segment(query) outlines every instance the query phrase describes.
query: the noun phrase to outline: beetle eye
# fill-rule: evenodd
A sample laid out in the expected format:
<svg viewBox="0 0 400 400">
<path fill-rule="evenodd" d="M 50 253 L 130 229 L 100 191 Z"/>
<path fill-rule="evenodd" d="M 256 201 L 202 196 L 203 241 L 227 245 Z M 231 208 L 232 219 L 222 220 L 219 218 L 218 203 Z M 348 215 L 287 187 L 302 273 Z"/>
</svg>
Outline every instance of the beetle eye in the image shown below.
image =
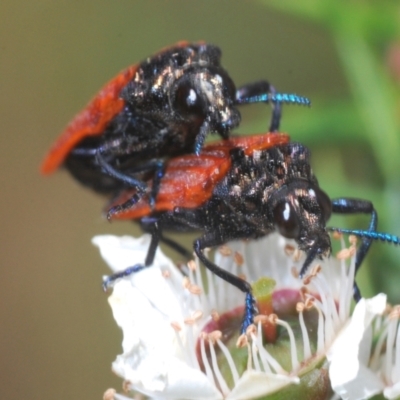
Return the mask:
<svg viewBox="0 0 400 400">
<path fill-rule="evenodd" d="M 278 231 L 283 236 L 290 239 L 294 239 L 298 238 L 300 231 L 300 226 L 299 219 L 292 205 L 288 202 L 281 202 L 274 207 L 273 213 L 274 221 Z"/>
<path fill-rule="evenodd" d="M 205 116 L 205 106 L 204 101 L 202 97 L 197 91 L 195 87 L 188 81 L 183 81 L 178 87 L 175 93 L 174 106 L 177 111 L 183 116 L 196 116 L 204 118 Z"/>
</svg>

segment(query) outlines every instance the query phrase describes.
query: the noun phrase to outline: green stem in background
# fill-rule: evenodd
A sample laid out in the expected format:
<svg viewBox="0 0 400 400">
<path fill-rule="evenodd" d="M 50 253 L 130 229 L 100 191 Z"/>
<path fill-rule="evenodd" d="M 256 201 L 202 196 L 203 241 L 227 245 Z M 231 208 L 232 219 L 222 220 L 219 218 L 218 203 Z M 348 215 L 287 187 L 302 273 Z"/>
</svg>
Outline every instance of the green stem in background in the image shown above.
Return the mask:
<svg viewBox="0 0 400 400">
<path fill-rule="evenodd" d="M 393 171 L 400 171 L 400 141 L 399 130 L 394 115 L 393 109 L 396 102 L 389 83 L 366 43 L 360 36 L 353 33 L 353 35 L 338 33 L 334 38 L 343 67 L 353 94 L 356 106 L 364 123 L 364 129 L 376 158 L 381 173 L 385 178 L 385 184 L 389 182 Z"/>
<path fill-rule="evenodd" d="M 368 138 L 371 148 L 375 155 L 376 161 L 384 180 L 383 202 L 385 203 L 386 213 L 389 217 L 386 226 L 393 232 L 400 232 L 400 220 L 399 205 L 400 185 L 398 175 L 400 171 L 400 131 L 394 108 L 398 105 L 388 78 L 362 37 L 354 32 L 350 33 L 336 32 L 335 41 L 342 64 L 355 100 L 355 104 L 361 117 L 365 134 Z"/>
<path fill-rule="evenodd" d="M 385 180 L 385 184 L 389 183 L 390 177 L 394 171 L 400 171 L 400 131 L 399 120 L 395 117 L 396 96 L 393 84 L 384 68 L 382 61 L 377 59 L 373 51 L 372 42 L 376 44 L 389 44 L 399 38 L 400 32 L 398 20 L 399 7 L 389 1 L 373 2 L 353 2 L 334 0 L 319 1 L 315 0 L 304 0 L 300 2 L 293 0 L 263 0 L 262 4 L 319 24 L 329 31 L 336 45 L 339 57 L 353 95 L 354 103 L 364 124 L 360 129 L 364 132 L 374 153 L 381 173 Z M 343 120 L 343 129 L 346 129 L 347 120 Z"/>
</svg>

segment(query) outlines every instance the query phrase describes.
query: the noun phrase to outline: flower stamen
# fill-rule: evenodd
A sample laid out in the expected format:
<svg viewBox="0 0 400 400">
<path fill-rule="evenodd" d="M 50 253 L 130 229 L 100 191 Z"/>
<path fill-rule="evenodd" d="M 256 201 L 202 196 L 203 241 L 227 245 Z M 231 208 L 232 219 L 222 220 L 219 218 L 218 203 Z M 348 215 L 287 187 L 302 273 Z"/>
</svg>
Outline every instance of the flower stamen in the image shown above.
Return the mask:
<svg viewBox="0 0 400 400">
<path fill-rule="evenodd" d="M 296 248 L 292 245 L 290 244 L 286 244 L 284 247 L 284 251 L 287 256 L 292 256 L 294 253 Z"/>
<path fill-rule="evenodd" d="M 203 331 L 200 335 L 200 342 L 201 360 L 203 364 L 207 378 L 213 385 L 214 383 L 213 373 L 206 354 L 205 346 L 205 342 L 209 336 L 205 333 Z"/>
<path fill-rule="evenodd" d="M 187 288 L 191 294 L 197 295 L 201 295 L 203 292 L 202 290 L 198 285 L 194 284 L 190 284 L 188 288 Z"/>
<path fill-rule="evenodd" d="M 211 312 L 211 317 L 214 322 L 218 322 L 220 319 L 220 314 L 216 311 L 218 310 L 213 309 Z"/>
<path fill-rule="evenodd" d="M 247 336 L 245 334 L 241 334 L 238 338 L 236 343 L 236 347 L 241 348 L 247 346 L 248 342 Z"/>
<path fill-rule="evenodd" d="M 103 400 L 114 400 L 116 393 L 117 393 L 115 389 L 111 388 L 110 388 L 106 390 L 103 396 Z"/>
<path fill-rule="evenodd" d="M 259 359 L 259 353 L 257 343 L 257 337 L 256 339 L 257 334 L 254 332 L 253 331 L 250 335 L 252 342 L 251 346 L 252 356 L 254 367 L 255 370 L 257 371 L 261 371 L 261 369 Z"/>
<path fill-rule="evenodd" d="M 280 374 L 287 375 L 287 373 L 281 366 L 275 358 L 271 356 L 269 352 L 264 348 L 262 341 L 262 333 L 261 335 L 262 323 L 266 322 L 273 323 L 267 318 L 269 317 L 264 315 L 260 315 L 255 318 L 255 321 L 257 318 L 257 335 L 254 335 L 253 340 L 255 340 L 257 343 L 258 350 L 263 367 L 265 372 L 270 373 L 272 372 L 271 368 L 276 372 L 274 373 Z"/>
<path fill-rule="evenodd" d="M 244 258 L 242 254 L 237 251 L 234 254 L 234 260 L 235 264 L 239 267 L 243 266 L 244 262 Z"/>
<path fill-rule="evenodd" d="M 228 257 L 232 255 L 232 251 L 228 245 L 223 245 L 218 248 L 219 253 L 223 256 Z"/>
<path fill-rule="evenodd" d="M 185 324 L 189 325 L 193 325 L 194 324 L 203 317 L 203 313 L 201 310 L 197 310 L 192 314 L 193 315 L 184 319 Z"/>
<path fill-rule="evenodd" d="M 209 348 L 210 350 L 212 366 L 214 375 L 221 391 L 225 397 L 230 391 L 224 378 L 223 377 L 218 364 L 215 350 L 214 346 L 216 342 L 222 335 L 223 334 L 219 331 L 214 331 L 208 335 Z"/>
<path fill-rule="evenodd" d="M 355 263 L 355 245 L 353 241 L 347 250 L 339 253 L 340 264 L 324 261 L 323 268 L 313 262 L 303 282 L 298 277 L 298 268 L 305 254 L 284 241 L 280 236 L 275 239 L 267 239 L 254 254 L 253 243 L 236 242 L 215 251 L 216 265 L 238 276 L 246 276 L 251 284 L 261 315 L 255 316 L 254 322 L 236 342 L 238 350 L 234 346 L 244 309 L 244 297 L 235 287 L 203 268 L 197 258 L 189 262 L 184 270 L 176 270 L 168 261 L 157 261 L 154 267 L 134 276 L 131 282 L 128 278 L 117 283 L 111 304 L 118 323 L 124 331 L 124 351 L 113 364 L 113 370 L 128 381 L 135 392 L 151 393 L 160 398 L 198 398 L 199 393 L 190 389 L 192 380 L 198 380 L 199 387 L 208 389 L 206 398 L 246 398 L 246 393 L 254 393 L 251 398 L 262 397 L 263 393 L 273 393 L 283 387 L 300 381 L 299 376 L 308 380 L 308 371 L 321 369 L 321 383 L 326 377 L 326 361 L 322 362 L 330 345 L 349 316 Z M 392 381 L 400 372 L 400 331 L 396 328 L 398 322 L 393 322 L 395 326 L 389 334 L 389 327 L 376 343 L 379 348 L 375 357 L 379 369 L 384 369 L 387 382 Z M 265 288 L 256 297 L 256 286 L 259 281 L 274 281 L 275 286 L 266 294 Z M 393 347 L 386 360 L 382 356 L 385 345 Z M 382 333 L 389 324 L 387 320 L 381 324 L 375 323 Z M 280 249 L 276 256 L 269 259 L 263 254 L 273 254 L 272 247 Z M 129 318 L 135 314 L 147 323 L 143 324 Z M 271 328 L 276 332 L 272 340 L 268 337 L 267 332 Z M 270 309 L 261 309 L 263 302 L 269 305 Z M 288 273 L 292 264 L 297 266 L 292 268 L 293 277 Z M 397 311 L 390 314 L 397 320 Z M 139 307 L 137 299 L 143 302 L 143 307 Z"/>
<path fill-rule="evenodd" d="M 317 354 L 323 354 L 325 350 L 325 330 L 324 315 L 315 298 L 314 298 L 310 296 L 309 299 L 312 300 L 313 306 L 316 310 L 318 313 L 318 319 L 317 338 Z"/>
<path fill-rule="evenodd" d="M 201 307 L 205 313 L 208 313 L 210 308 L 208 294 L 206 295 L 205 287 L 203 282 L 203 278 L 200 267 L 198 258 L 196 256 L 195 260 L 191 260 L 188 262 L 189 276 L 191 281 L 196 282 L 197 286 L 194 294 L 196 294 L 200 297 L 197 299 L 196 306 L 197 308 Z"/>
<path fill-rule="evenodd" d="M 297 355 L 297 348 L 295 339 L 293 331 L 289 324 L 285 321 L 279 319 L 277 315 L 273 314 L 272 314 L 268 317 L 270 317 L 270 322 L 272 318 L 273 319 L 275 323 L 283 327 L 287 330 L 289 336 L 290 344 L 290 349 L 292 368 L 293 371 L 298 369 L 300 364 L 299 363 Z"/>
<path fill-rule="evenodd" d="M 305 325 L 303 312 L 306 308 L 306 304 L 301 302 L 300 302 L 296 304 L 296 309 L 299 314 L 299 318 L 300 326 L 302 334 L 303 342 L 303 354 L 304 360 L 305 360 L 311 357 L 311 349 L 310 342 L 307 329 Z"/>
<path fill-rule="evenodd" d="M 324 347 L 331 343 L 335 336 L 335 333 L 340 326 L 339 319 L 336 306 L 329 285 L 326 281 L 324 277 L 320 274 L 321 270 L 320 266 L 318 266 L 311 271 L 310 275 L 305 278 L 310 278 L 307 280 L 307 284 L 312 284 L 315 288 L 320 299 L 320 301 L 316 299 L 314 300 L 320 309 L 324 317 L 325 322 L 324 325 L 325 331 L 324 336 L 325 340 Z"/>
<path fill-rule="evenodd" d="M 235 384 L 238 382 L 239 378 L 239 374 L 234 361 L 231 354 L 229 350 L 218 337 L 216 340 L 219 347 L 223 353 L 228 364 L 229 365 L 233 380 Z"/>
</svg>

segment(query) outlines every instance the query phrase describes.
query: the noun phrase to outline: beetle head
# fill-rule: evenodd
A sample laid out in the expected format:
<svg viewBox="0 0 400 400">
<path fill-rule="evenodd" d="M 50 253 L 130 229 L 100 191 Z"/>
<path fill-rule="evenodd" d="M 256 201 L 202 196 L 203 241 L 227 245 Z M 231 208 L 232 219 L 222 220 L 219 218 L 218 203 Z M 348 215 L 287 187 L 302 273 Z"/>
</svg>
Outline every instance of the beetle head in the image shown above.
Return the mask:
<svg viewBox="0 0 400 400">
<path fill-rule="evenodd" d="M 239 125 L 241 117 L 239 112 L 234 105 L 236 93 L 236 89 L 232 80 L 222 68 L 206 66 L 205 67 L 196 66 L 187 69 L 175 82 L 172 88 L 170 101 L 175 112 L 184 120 L 196 120 L 200 122 L 207 120 L 211 131 L 218 132 L 221 136 L 226 137 L 231 130 Z"/>
<path fill-rule="evenodd" d="M 326 229 L 326 224 L 332 212 L 331 201 L 327 195 L 315 185 L 303 180 L 295 180 L 282 187 L 272 194 L 269 203 L 270 216 L 275 225 L 277 231 L 285 237 L 294 240 L 298 243 L 299 249 L 305 252 L 307 256 L 301 270 L 300 275 L 302 277 L 311 263 L 316 257 L 320 258 L 329 256 L 331 252 L 331 245 L 330 238 Z"/>
</svg>

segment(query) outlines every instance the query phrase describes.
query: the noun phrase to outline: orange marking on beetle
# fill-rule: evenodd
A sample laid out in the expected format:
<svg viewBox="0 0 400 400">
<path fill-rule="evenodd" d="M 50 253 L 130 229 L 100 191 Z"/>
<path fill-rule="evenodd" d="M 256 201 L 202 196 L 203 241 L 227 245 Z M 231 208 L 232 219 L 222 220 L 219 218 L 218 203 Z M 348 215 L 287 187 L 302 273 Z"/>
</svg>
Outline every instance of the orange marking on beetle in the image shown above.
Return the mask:
<svg viewBox="0 0 400 400">
<path fill-rule="evenodd" d="M 119 97 L 121 91 L 134 77 L 140 65 L 140 63 L 127 68 L 121 72 L 106 84 L 81 112 L 76 115 L 74 119 L 70 122 L 49 151 L 41 166 L 41 172 L 44 174 L 49 174 L 55 171 L 64 162 L 68 155 L 81 140 L 89 136 L 101 135 L 109 123 L 123 108 L 125 104 L 124 100 Z M 175 44 L 162 49 L 156 54 L 161 54 L 175 48 L 181 48 L 189 45 L 189 41 L 180 41 Z M 206 44 L 202 40 L 197 44 Z"/>
<path fill-rule="evenodd" d="M 90 102 L 69 124 L 50 150 L 41 167 L 42 174 L 49 174 L 55 171 L 64 161 L 73 148 L 84 138 L 90 136 L 94 136 L 102 134 L 107 125 L 123 108 L 125 104 L 124 100 L 120 98 L 120 92 L 134 76 L 138 68 L 137 64 L 126 69 L 119 74 L 105 85 L 100 91 Z"/>
</svg>

